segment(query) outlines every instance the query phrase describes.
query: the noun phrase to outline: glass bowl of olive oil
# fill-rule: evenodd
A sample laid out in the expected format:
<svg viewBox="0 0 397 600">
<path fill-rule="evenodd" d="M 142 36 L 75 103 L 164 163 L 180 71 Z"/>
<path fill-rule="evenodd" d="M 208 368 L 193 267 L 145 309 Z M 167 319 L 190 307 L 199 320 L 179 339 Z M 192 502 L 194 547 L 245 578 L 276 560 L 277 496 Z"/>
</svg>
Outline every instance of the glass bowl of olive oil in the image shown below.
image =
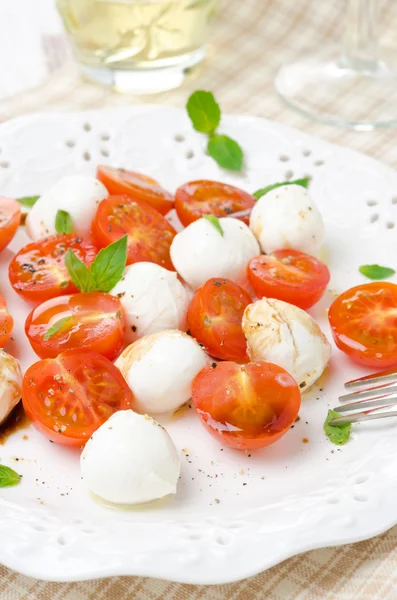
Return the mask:
<svg viewBox="0 0 397 600">
<path fill-rule="evenodd" d="M 84 73 L 89 79 L 125 92 L 147 94 L 160 92 L 175 88 L 181 85 L 185 77 L 204 57 L 211 24 L 216 11 L 217 0 L 57 0 L 57 5 L 70 40 L 74 54 Z"/>
</svg>

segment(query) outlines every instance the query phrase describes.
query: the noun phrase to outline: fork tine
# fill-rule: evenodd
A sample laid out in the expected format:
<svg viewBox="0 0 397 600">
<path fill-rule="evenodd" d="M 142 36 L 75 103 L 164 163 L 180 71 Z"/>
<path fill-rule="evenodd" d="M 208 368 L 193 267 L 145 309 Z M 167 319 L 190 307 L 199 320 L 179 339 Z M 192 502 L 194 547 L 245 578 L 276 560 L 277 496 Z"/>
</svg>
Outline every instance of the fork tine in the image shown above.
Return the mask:
<svg viewBox="0 0 397 600">
<path fill-rule="evenodd" d="M 345 383 L 345 388 L 350 389 L 365 387 L 374 383 L 379 383 L 377 384 L 392 382 L 397 382 L 397 369 L 393 368 L 380 372 L 375 373 L 368 376 L 363 377 L 352 380 Z"/>
<path fill-rule="evenodd" d="M 390 383 L 379 386 L 371 387 L 363 390 L 342 395 L 338 398 L 342 402 L 347 402 L 353 400 L 366 399 L 375 398 L 383 396 L 391 395 L 397 392 L 397 384 Z"/>
<path fill-rule="evenodd" d="M 351 403 L 336 407 L 333 409 L 335 412 L 342 413 L 353 411 L 359 409 L 363 409 L 377 407 L 384 407 L 393 405 L 397 404 L 397 393 L 389 396 L 382 396 L 372 399 L 366 399 L 356 402 Z"/>
<path fill-rule="evenodd" d="M 397 411 L 381 412 L 374 412 L 381 410 L 378 408 L 376 408 L 371 411 L 365 411 L 353 414 L 354 415 L 348 415 L 341 417 L 332 419 L 329 423 L 331 425 L 340 425 L 358 422 L 360 422 L 378 419 L 389 417 L 397 417 Z"/>
</svg>

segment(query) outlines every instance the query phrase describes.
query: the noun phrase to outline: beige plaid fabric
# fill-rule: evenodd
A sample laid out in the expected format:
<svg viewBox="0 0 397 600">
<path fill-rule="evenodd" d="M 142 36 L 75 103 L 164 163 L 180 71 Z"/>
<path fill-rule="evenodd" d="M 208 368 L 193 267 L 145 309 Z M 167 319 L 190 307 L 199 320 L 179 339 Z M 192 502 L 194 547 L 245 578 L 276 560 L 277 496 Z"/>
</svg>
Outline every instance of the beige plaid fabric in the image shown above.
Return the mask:
<svg viewBox="0 0 397 600">
<path fill-rule="evenodd" d="M 284 61 L 294 57 L 305 48 L 319 48 L 327 41 L 338 38 L 342 32 L 346 0 L 224 0 L 213 34 L 208 59 L 199 72 L 179 90 L 153 97 L 140 99 L 116 95 L 109 91 L 82 81 L 73 63 L 67 63 L 42 87 L 0 103 L 0 121 L 35 111 L 71 110 L 123 105 L 149 101 L 183 106 L 189 93 L 196 88 L 212 89 L 225 112 L 251 114 L 281 121 L 332 141 L 367 153 L 393 166 L 397 164 L 396 130 L 384 130 L 368 133 L 358 133 L 336 129 L 307 121 L 284 107 L 277 98 L 272 83 L 277 68 Z M 40 582 L 21 576 L 0 566 L 0 600 L 131 600 L 312 600 L 388 600 L 397 599 L 397 527 L 380 537 L 345 547 L 314 551 L 291 559 L 255 577 L 236 584 L 207 587 L 182 585 L 148 579 L 123 577 L 81 583 L 61 584 Z M 384 0 L 381 4 L 382 35 L 386 41 L 393 42 L 397 28 L 397 0 Z"/>
</svg>

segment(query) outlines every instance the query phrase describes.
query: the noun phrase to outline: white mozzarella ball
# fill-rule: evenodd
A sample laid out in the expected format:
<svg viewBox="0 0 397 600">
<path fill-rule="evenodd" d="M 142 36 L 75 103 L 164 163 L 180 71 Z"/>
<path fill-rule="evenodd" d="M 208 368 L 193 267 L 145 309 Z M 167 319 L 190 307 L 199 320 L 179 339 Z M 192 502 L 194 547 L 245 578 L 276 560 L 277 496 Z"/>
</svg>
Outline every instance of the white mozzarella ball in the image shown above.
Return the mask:
<svg viewBox="0 0 397 600">
<path fill-rule="evenodd" d="M 115 363 L 122 373 L 135 397 L 134 407 L 138 412 L 155 414 L 174 411 L 191 399 L 192 380 L 200 370 L 206 366 L 208 362 L 207 356 L 198 343 L 190 336 L 180 331 L 170 330 L 143 337 L 125 349 Z"/>
<path fill-rule="evenodd" d="M 180 461 L 178 453 L 169 435 L 163 427 L 147 415 L 140 415 L 130 410 L 115 412 L 91 437 L 87 443 L 81 456 L 81 468 L 83 477 L 89 490 L 105 501 L 120 504 L 134 504 L 152 501 L 170 494 L 175 494 L 180 471 Z"/>
<path fill-rule="evenodd" d="M 125 338 L 127 343 L 131 343 L 141 337 L 169 329 L 186 330 L 186 316 L 191 294 L 179 280 L 176 273 L 168 270 L 156 264 L 147 262 L 140 262 L 126 267 L 122 278 L 110 292 L 113 295 L 118 297 L 125 311 L 127 322 Z"/>
<path fill-rule="evenodd" d="M 94 178 L 81 175 L 75 175 L 63 178 L 39 198 L 29 213 L 26 220 L 26 229 L 29 236 L 35 240 L 51 235 L 56 234 L 55 221 L 58 210 L 64 210 L 70 214 L 73 224 L 73 232 L 84 237 L 89 235 L 92 223 L 99 203 L 110 194 L 101 182 Z"/>
<path fill-rule="evenodd" d="M 247 340 L 248 354 L 251 360 L 259 360 L 273 363 L 282 367 L 292 375 L 303 390 L 311 386 L 322 374 L 331 356 L 331 347 L 327 339 L 314 319 L 305 311 L 293 305 L 279 300 L 264 298 L 246 307 L 242 323 L 244 334 Z"/>
<path fill-rule="evenodd" d="M 223 232 L 223 236 L 218 229 L 206 219 L 202 218 L 192 223 L 174 237 L 171 247 L 171 258 L 174 266 L 186 283 L 195 290 L 212 277 L 224 277 L 244 286 L 247 284 L 247 266 L 249 261 L 260 254 L 260 249 L 257 241 L 247 225 L 235 218 L 220 218 L 219 222 Z"/>
<path fill-rule="evenodd" d="M 21 369 L 18 360 L 13 357 L 3 350 L 1 348 L 0 353 L 0 424 L 6 419 L 12 410 L 18 403 L 21 399 L 22 377 Z"/>
<path fill-rule="evenodd" d="M 280 187 L 272 190 L 256 202 L 252 210 L 250 218 L 250 228 L 259 242 L 263 253 L 269 253 L 281 249 L 290 248 L 311 254 L 316 255 L 324 242 L 325 236 L 325 230 L 322 217 L 306 189 L 302 186 L 293 184 Z"/>
</svg>

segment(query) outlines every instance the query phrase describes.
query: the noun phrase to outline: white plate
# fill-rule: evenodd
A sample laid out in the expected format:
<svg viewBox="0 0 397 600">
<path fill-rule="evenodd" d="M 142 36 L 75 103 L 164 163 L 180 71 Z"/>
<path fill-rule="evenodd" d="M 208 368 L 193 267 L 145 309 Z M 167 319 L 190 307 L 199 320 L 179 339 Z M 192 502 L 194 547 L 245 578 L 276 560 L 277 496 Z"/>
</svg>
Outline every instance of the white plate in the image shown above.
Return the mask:
<svg viewBox="0 0 397 600">
<path fill-rule="evenodd" d="M 0 461 L 23 473 L 22 485 L 0 491 L 0 562 L 24 574 L 44 579 L 69 581 L 114 575 L 140 575 L 198 584 L 229 582 L 253 575 L 293 555 L 314 548 L 357 541 L 379 534 L 397 523 L 397 420 L 355 426 L 351 441 L 340 450 L 326 439 L 321 428 L 328 408 L 334 406 L 346 380 L 364 373 L 335 350 L 330 369 L 318 386 L 303 399 L 299 422 L 283 439 L 270 448 L 249 455 L 223 448 L 203 430 L 192 409 L 165 424 L 182 454 L 182 472 L 177 497 L 135 510 L 118 512 L 92 501 L 80 477 L 78 452 L 57 447 L 32 429 L 15 433 L 0 449 Z M 327 226 L 327 256 L 332 275 L 329 294 L 312 312 L 327 333 L 326 310 L 334 294 L 363 281 L 357 267 L 368 262 L 397 266 L 396 232 L 392 228 L 397 217 L 397 174 L 371 159 L 273 122 L 247 117 L 225 117 L 221 130 L 238 139 L 246 152 L 247 168 L 243 176 L 223 172 L 204 152 L 204 137 L 193 131 L 183 111 L 168 108 L 142 107 L 71 114 L 48 114 L 19 119 L 0 126 L 0 191 L 13 196 L 40 194 L 64 174 L 95 173 L 95 165 L 101 162 L 140 170 L 160 180 L 170 190 L 189 179 L 212 178 L 236 184 L 249 191 L 286 178 L 313 175 L 311 191 L 322 212 Z M 16 322 L 12 352 L 16 352 L 25 367 L 35 360 L 22 331 L 28 307 L 8 285 L 7 267 L 11 254 L 27 241 L 22 231 L 0 258 L 0 286 Z"/>
</svg>

